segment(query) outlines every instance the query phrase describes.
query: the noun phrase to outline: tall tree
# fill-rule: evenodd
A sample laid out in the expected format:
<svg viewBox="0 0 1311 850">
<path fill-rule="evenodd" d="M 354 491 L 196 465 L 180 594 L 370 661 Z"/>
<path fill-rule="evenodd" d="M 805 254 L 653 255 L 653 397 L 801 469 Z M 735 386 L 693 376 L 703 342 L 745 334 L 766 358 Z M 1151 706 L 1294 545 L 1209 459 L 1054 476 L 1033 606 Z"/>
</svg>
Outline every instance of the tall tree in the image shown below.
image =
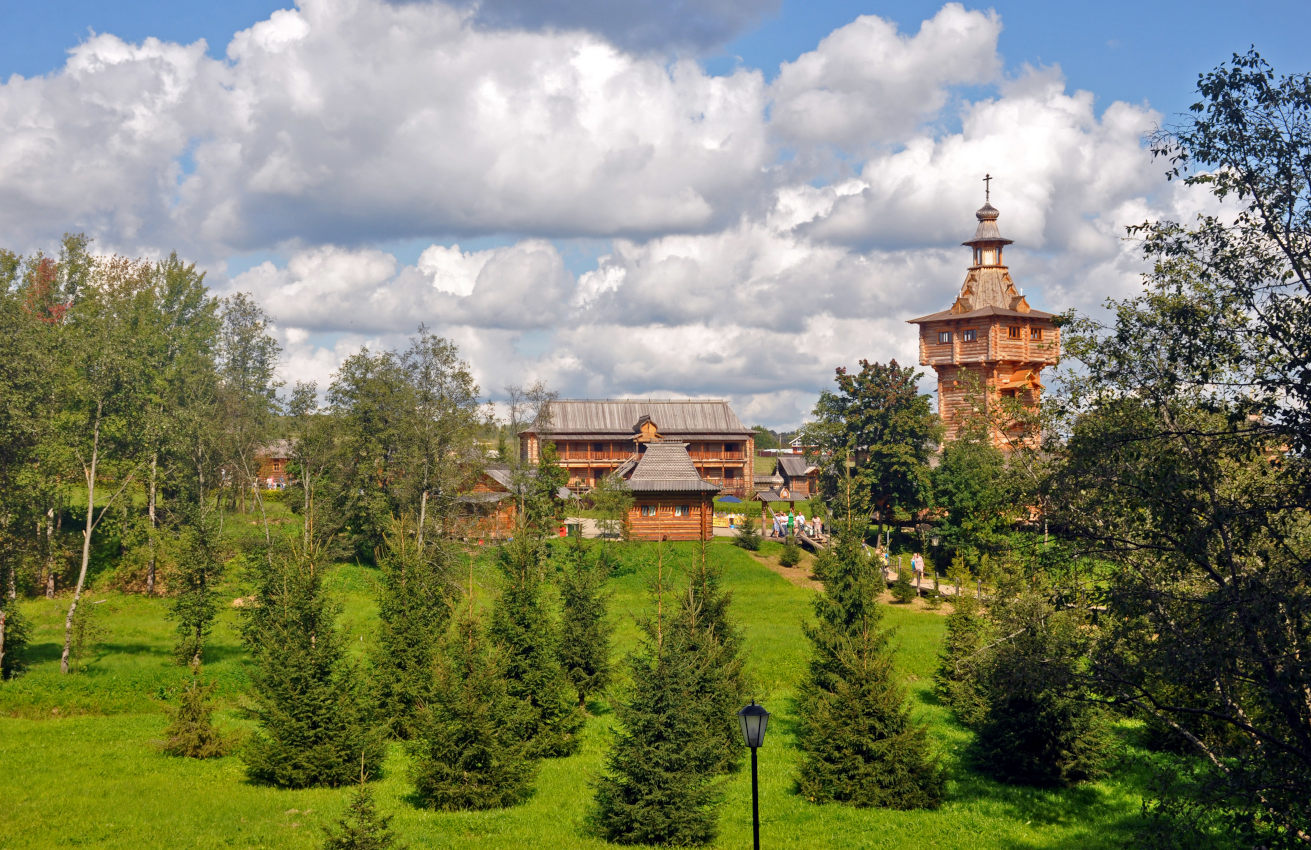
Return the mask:
<svg viewBox="0 0 1311 850">
<path fill-rule="evenodd" d="M 701 715 L 699 724 L 709 741 L 704 751 L 709 760 L 704 767 L 710 773 L 724 773 L 734 771 L 740 766 L 743 749 L 736 712 L 747 699 L 748 687 L 741 654 L 741 635 L 728 618 L 732 593 L 723 589 L 721 569 L 708 557 L 708 544 L 703 541 L 689 573 L 689 586 L 680 598 L 671 633 L 677 649 L 695 660 L 689 666 L 690 674 L 684 685 L 693 710 Z"/>
<path fill-rule="evenodd" d="M 217 524 L 201 505 L 187 505 L 190 517 L 182 526 L 177 542 L 177 590 L 169 614 L 176 623 L 178 638 L 174 651 L 177 662 L 198 668 L 202 661 L 203 648 L 219 609 L 218 584 L 221 580 L 223 564 L 217 549 Z"/>
<path fill-rule="evenodd" d="M 959 554 L 971 569 L 980 571 L 984 557 L 1000 555 L 1009 548 L 1011 530 L 1029 504 L 1015 484 L 1015 475 L 1008 473 L 1006 457 L 990 441 L 985 430 L 970 424 L 963 428 L 958 438 L 944 445 L 940 462 L 932 474 L 934 502 L 944 514 L 936 527 L 949 554 Z"/>
<path fill-rule="evenodd" d="M 699 675 L 705 658 L 688 650 L 688 643 L 673 638 L 669 612 L 665 610 L 669 579 L 663 546 L 657 549 L 656 577 L 653 588 L 657 616 L 642 625 L 646 636 L 640 649 L 629 658 L 630 686 L 616 709 L 619 727 L 603 773 L 596 785 L 595 806 L 589 818 L 605 840 L 623 844 L 698 845 L 712 842 L 717 831 L 716 796 L 708 766 L 716 761 L 717 744 L 704 728 L 704 714 L 685 685 L 688 679 Z"/>
<path fill-rule="evenodd" d="M 451 555 L 441 542 L 421 543 L 404 523 L 396 522 L 377 558 L 380 567 L 378 645 L 373 665 L 379 709 L 391 723 L 393 732 L 403 738 L 411 738 L 415 731 L 416 713 L 428 699 L 440 641 L 449 621 L 452 598 Z"/>
<path fill-rule="evenodd" d="M 501 547 L 497 558 L 503 575 L 502 590 L 493 607 L 489 634 L 504 656 L 504 674 L 509 693 L 526 704 L 521 733 L 529 743 L 529 753 L 539 757 L 567 756 L 577 749 L 579 732 L 584 719 L 560 662 L 557 648 L 558 634 L 543 601 L 544 544 L 522 535 Z"/>
<path fill-rule="evenodd" d="M 1311 541 L 1303 508 L 1311 490 L 1308 464 L 1311 334 L 1311 75 L 1279 76 L 1253 51 L 1201 76 L 1198 101 L 1183 124 L 1158 136 L 1154 150 L 1169 161 L 1168 177 L 1211 191 L 1223 209 L 1186 223 L 1156 222 L 1137 231 L 1154 266 L 1141 295 L 1114 304 L 1112 324 L 1079 323 L 1066 349 L 1083 361 L 1088 379 L 1071 384 L 1068 455 L 1052 479 L 1060 521 L 1105 563 L 1103 635 L 1092 658 L 1099 688 L 1185 740 L 1208 766 L 1202 781 L 1170 791 L 1227 818 L 1226 832 L 1251 845 L 1292 846 L 1304 840 L 1311 807 L 1304 790 L 1311 781 Z"/>
<path fill-rule="evenodd" d="M 565 549 L 559 587 L 561 596 L 562 612 L 558 647 L 561 666 L 577 694 L 579 707 L 585 707 L 588 694 L 606 689 L 611 677 L 610 649 L 613 627 L 606 619 L 608 594 L 604 590 L 606 575 L 603 560 L 585 547 L 581 539 L 574 539 Z"/>
<path fill-rule="evenodd" d="M 82 473 L 86 502 L 78 577 L 66 618 L 61 672 L 68 673 L 74 620 L 90 566 L 92 535 L 110 507 L 121 497 L 136 476 L 139 457 L 138 422 L 145 382 L 140 363 L 133 360 L 134 342 L 147 320 L 152 299 L 150 265 L 121 258 L 97 259 L 87 280 L 78 290 L 76 299 L 65 315 L 63 331 L 59 336 L 60 374 L 54 380 L 60 393 L 57 416 L 61 442 Z M 96 494 L 108 463 L 120 484 L 107 499 Z"/>
<path fill-rule="evenodd" d="M 883 365 L 862 360 L 860 371 L 852 374 L 843 366 L 836 370 L 837 391 L 822 392 L 814 410 L 815 421 L 806 429 L 807 442 L 817 447 L 821 468 L 820 485 L 827 501 L 856 496 L 855 514 L 868 515 L 868 510 L 878 510 L 885 522 L 896 509 L 915 509 L 926 505 L 930 484 L 928 460 L 936 444 L 941 428 L 929 405 L 928 397 L 919 393 L 916 385 L 920 376 L 914 369 L 900 367 L 895 360 Z M 845 462 L 856 463 L 849 481 Z"/>
<path fill-rule="evenodd" d="M 174 255 L 154 265 L 153 292 L 156 307 L 150 329 L 138 342 L 148 385 L 143 415 L 144 451 L 149 465 L 146 475 L 146 517 L 149 547 L 145 591 L 151 595 L 155 589 L 161 515 L 173 508 L 176 522 L 201 521 L 206 516 L 205 494 L 218 478 L 216 396 L 218 381 L 215 362 L 219 329 L 218 302 L 208 294 L 203 282 L 204 274 Z"/>
<path fill-rule="evenodd" d="M 385 748 L 359 673 L 347 659 L 342 642 L 333 625 L 333 609 L 324 598 L 319 570 L 311 555 L 278 553 L 263 567 L 255 605 L 245 609 L 244 635 L 255 666 L 251 673 L 257 728 L 243 751 L 249 776 L 255 781 L 283 787 L 340 786 L 352 782 L 362 770 L 376 776 Z"/>
<path fill-rule="evenodd" d="M 524 802 L 531 793 L 537 763 L 521 733 L 521 716 L 528 710 L 522 701 L 508 694 L 502 664 L 504 656 L 496 652 L 484 634 L 474 604 L 472 575 L 464 606 L 454 628 L 448 631 L 436 665 L 430 700 L 418 713 L 416 734 L 409 746 L 413 758 L 411 774 L 419 800 L 428 808 L 454 810 L 501 808 Z"/>
<path fill-rule="evenodd" d="M 402 465 L 407 486 L 403 495 L 402 510 L 417 516 L 417 535 L 421 545 L 431 516 L 448 516 L 457 493 L 476 475 L 480 465 L 473 438 L 484 419 L 478 399 L 478 389 L 467 363 L 459 358 L 458 349 L 452 341 L 433 335 L 423 325 L 400 358 L 400 365 L 413 396 L 412 405 L 403 412 Z M 442 501 L 435 513 L 429 505 L 435 496 Z"/>
<path fill-rule="evenodd" d="M 225 455 L 229 479 L 238 506 L 244 513 L 257 473 L 257 454 L 270 438 L 275 414 L 278 410 L 277 390 L 280 385 L 275 373 L 281 348 L 269 331 L 270 319 L 261 307 L 246 293 L 237 293 L 222 301 L 222 321 L 219 352 L 220 402 L 225 432 Z"/>
<path fill-rule="evenodd" d="M 801 687 L 797 741 L 802 754 L 798 782 L 801 794 L 811 801 L 905 809 L 934 807 L 942 801 L 946 776 L 929 752 L 926 727 L 912 722 L 906 694 L 895 670 L 890 630 L 882 626 L 872 565 L 862 554 L 860 537 L 843 525 L 836 526 L 834 561 L 829 565 L 825 593 L 815 600 L 816 622 L 805 627 L 812 649 L 807 675 Z"/>
<path fill-rule="evenodd" d="M 1069 785 L 1102 775 L 1107 742 L 1103 719 L 1082 672 L 1090 631 L 1084 612 L 1070 606 L 1058 610 L 1042 594 L 1028 590 L 1012 594 L 999 591 L 989 610 L 995 640 L 981 651 L 977 681 L 984 708 L 977 724 L 976 762 L 983 771 L 1007 782 L 1045 786 Z M 957 696 L 967 696 L 958 688 Z"/>
</svg>

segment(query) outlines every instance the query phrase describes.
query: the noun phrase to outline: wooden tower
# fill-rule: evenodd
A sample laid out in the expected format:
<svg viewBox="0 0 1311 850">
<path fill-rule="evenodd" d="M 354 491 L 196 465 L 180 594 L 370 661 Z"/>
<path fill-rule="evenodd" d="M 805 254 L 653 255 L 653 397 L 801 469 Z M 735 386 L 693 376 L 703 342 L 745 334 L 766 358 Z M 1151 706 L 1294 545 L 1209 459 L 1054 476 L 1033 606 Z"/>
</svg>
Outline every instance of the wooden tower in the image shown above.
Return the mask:
<svg viewBox="0 0 1311 850">
<path fill-rule="evenodd" d="M 1052 314 L 1032 309 L 1014 284 L 1003 260 L 1003 247 L 1013 241 L 1002 237 L 996 223 L 1000 212 L 987 201 L 976 213 L 978 224 L 973 238 L 963 243 L 972 249 L 972 261 L 958 296 L 949 309 L 910 320 L 919 327 L 919 363 L 933 367 L 938 377 L 938 410 L 945 426 L 947 440 L 956 438 L 965 419 L 974 414 L 980 399 L 986 411 L 998 411 L 998 398 L 1017 398 L 1027 409 L 1036 410 L 1042 389 L 1040 374 L 1043 366 L 1057 364 L 1060 351 L 1059 331 Z M 1009 448 L 1019 440 L 1036 439 L 1036 435 L 1025 437 L 1018 428 L 999 422 L 991 431 L 995 446 Z M 981 399 L 968 397 L 975 387 Z"/>
</svg>

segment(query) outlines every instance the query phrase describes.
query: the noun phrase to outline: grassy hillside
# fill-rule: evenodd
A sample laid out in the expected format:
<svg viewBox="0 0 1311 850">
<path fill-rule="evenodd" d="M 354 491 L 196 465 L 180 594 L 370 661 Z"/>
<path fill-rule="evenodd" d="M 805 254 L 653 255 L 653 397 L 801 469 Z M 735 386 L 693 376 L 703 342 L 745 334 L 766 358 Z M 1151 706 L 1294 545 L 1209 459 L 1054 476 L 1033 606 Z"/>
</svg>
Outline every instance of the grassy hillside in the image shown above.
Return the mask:
<svg viewBox="0 0 1311 850">
<path fill-rule="evenodd" d="M 249 784 L 238 755 L 205 763 L 166 757 L 155 749 L 165 724 L 162 708 L 184 683 L 184 672 L 170 661 L 173 632 L 164 600 L 94 591 L 85 598 L 95 606 L 100 637 L 70 677 L 57 672 L 66 599 L 32 601 L 23 608 L 34 627 L 30 672 L 0 687 L 0 788 L 0 848 L 91 846 L 108 848 L 317 847 L 346 804 L 349 790 L 276 790 Z M 886 622 L 898 629 L 899 661 L 920 715 L 953 775 L 948 804 L 938 811 L 908 813 L 812 805 L 794 794 L 794 689 L 804 670 L 807 648 L 801 629 L 813 591 L 796 586 L 724 540 L 709 547 L 734 594 L 733 611 L 743 630 L 757 696 L 775 714 L 760 758 L 762 841 L 770 847 L 1038 848 L 1123 846 L 1140 813 L 1141 797 L 1127 766 L 1116 780 L 1062 792 L 1009 788 L 980 778 L 960 762 L 970 734 L 953 724 L 931 693 L 931 678 L 943 629 L 943 616 L 889 605 Z M 584 822 L 591 796 L 590 781 L 601 768 L 614 714 L 605 699 L 596 699 L 579 754 L 542 764 L 531 801 L 515 809 L 472 814 L 437 814 L 415 808 L 408 798 L 407 755 L 394 745 L 376 787 L 379 805 L 411 848 L 606 847 L 586 833 Z M 618 658 L 634 647 L 639 635 L 635 620 L 653 613 L 648 591 L 654 569 L 654 548 L 644 544 L 620 544 L 621 564 L 610 582 Z M 207 651 L 206 675 L 219 681 L 220 723 L 236 731 L 244 727 L 239 708 L 247 685 L 237 608 L 226 607 Z M 342 607 L 339 623 L 362 658 L 372 639 L 374 570 L 342 563 L 331 570 L 327 587 Z M 750 845 L 750 781 L 745 771 L 722 782 L 719 847 Z M 678 544 L 667 549 L 666 565 L 678 570 L 695 558 L 695 546 Z M 485 599 L 495 591 L 496 576 L 484 559 L 474 570 Z M 229 600 L 247 593 L 247 584 L 235 569 L 226 589 Z"/>
</svg>

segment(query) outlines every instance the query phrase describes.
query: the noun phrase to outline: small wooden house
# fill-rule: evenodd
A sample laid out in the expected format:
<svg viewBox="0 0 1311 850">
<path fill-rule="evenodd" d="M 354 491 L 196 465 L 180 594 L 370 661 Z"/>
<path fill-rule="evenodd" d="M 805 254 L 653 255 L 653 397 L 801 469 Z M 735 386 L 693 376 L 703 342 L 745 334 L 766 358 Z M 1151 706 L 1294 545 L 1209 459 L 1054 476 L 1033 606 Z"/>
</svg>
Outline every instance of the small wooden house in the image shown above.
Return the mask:
<svg viewBox="0 0 1311 850">
<path fill-rule="evenodd" d="M 278 440 L 257 450 L 256 457 L 258 468 L 256 484 L 262 489 L 277 490 L 285 489 L 289 481 L 288 467 L 291 457 L 291 443 L 287 440 Z"/>
<path fill-rule="evenodd" d="M 781 479 L 779 487 L 788 491 L 794 499 L 807 499 L 818 492 L 818 468 L 808 462 L 803 455 L 780 456 L 776 461 L 775 475 Z"/>
<path fill-rule="evenodd" d="M 629 512 L 627 524 L 630 539 L 647 540 L 707 540 L 712 536 L 713 500 L 720 487 L 701 478 L 684 442 L 660 441 L 646 444 L 637 460 L 621 471 L 633 496 L 633 504 Z"/>
<path fill-rule="evenodd" d="M 518 501 L 515 496 L 510 469 L 503 465 L 491 465 L 486 468 L 471 490 L 457 497 L 457 532 L 461 537 L 499 540 L 513 536 L 516 524 Z"/>
</svg>

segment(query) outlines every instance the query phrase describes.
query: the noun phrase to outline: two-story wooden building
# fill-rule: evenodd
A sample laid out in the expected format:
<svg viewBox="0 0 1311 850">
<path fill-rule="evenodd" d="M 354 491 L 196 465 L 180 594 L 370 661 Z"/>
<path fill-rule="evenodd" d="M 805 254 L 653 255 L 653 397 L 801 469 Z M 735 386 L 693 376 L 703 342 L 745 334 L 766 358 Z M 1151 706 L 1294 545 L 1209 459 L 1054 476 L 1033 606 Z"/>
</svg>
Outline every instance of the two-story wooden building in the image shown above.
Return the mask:
<svg viewBox="0 0 1311 850">
<path fill-rule="evenodd" d="M 753 490 L 754 434 L 745 428 L 726 402 L 721 400 L 557 400 L 549 403 L 542 412 L 539 425 L 520 431 L 520 458 L 536 464 L 543 441 L 554 442 L 561 466 L 568 471 L 570 488 L 584 491 L 641 454 L 644 446 L 664 441 L 685 443 L 685 450 L 701 479 L 715 485 L 720 493 L 746 499 Z"/>
<path fill-rule="evenodd" d="M 908 321 L 919 326 L 919 363 L 933 367 L 938 377 L 938 411 L 946 429 L 946 439 L 955 439 L 966 419 L 982 404 L 984 411 L 996 411 L 999 398 L 1015 398 L 1030 410 L 1037 410 L 1042 388 L 1040 377 L 1042 367 L 1058 363 L 1060 352 L 1059 332 L 1053 314 L 1033 309 L 1015 285 L 1003 260 L 1003 247 L 1013 242 L 1002 237 L 996 223 L 999 213 L 989 202 L 976 212 L 978 226 L 972 239 L 962 244 L 972 248 L 972 261 L 957 299 L 949 309 Z M 992 442 L 1003 449 L 1013 446 L 1016 440 L 1035 440 L 1037 435 L 1020 433 L 1010 425 L 1003 423 L 992 429 Z"/>
</svg>

